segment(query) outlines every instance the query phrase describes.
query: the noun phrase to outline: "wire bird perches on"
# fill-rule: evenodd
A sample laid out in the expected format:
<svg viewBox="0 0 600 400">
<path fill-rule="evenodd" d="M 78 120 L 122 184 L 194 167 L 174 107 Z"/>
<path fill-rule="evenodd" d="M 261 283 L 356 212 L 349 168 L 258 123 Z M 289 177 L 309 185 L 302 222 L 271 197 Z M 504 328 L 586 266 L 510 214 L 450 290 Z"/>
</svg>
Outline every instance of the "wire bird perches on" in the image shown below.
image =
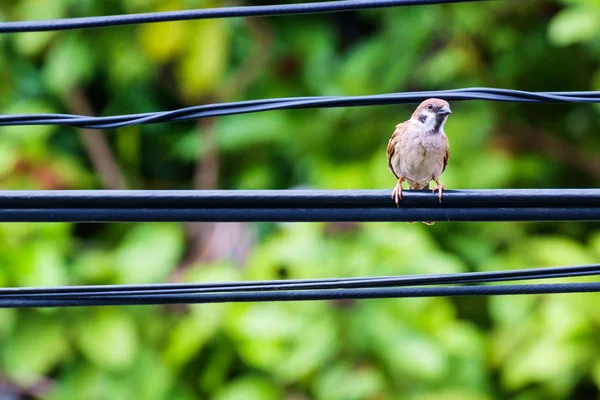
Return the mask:
<svg viewBox="0 0 600 400">
<path fill-rule="evenodd" d="M 600 282 L 484 286 L 479 284 L 484 283 L 594 276 L 600 275 L 600 264 L 564 267 L 543 268 L 502 271 L 462 273 L 435 275 L 416 275 L 373 277 L 227 282 L 174 284 L 112 285 L 30 288 L 0 288 L 0 308 L 108 305 L 124 305 L 266 301 L 320 300 L 333 299 L 359 299 L 393 297 L 415 297 L 485 295 L 491 294 L 504 295 L 547 293 L 600 292 Z M 441 286 L 441 285 L 478 284 L 474 286 Z"/>
<path fill-rule="evenodd" d="M 406 191 L 398 209 L 391 199 L 389 190 L 364 190 L 354 191 L 332 190 L 285 190 L 263 191 L 258 190 L 168 191 L 0 191 L 0 222 L 118 222 L 161 221 L 252 222 L 267 221 L 290 222 L 333 221 L 563 221 L 567 220 L 588 221 L 600 221 L 600 189 L 522 189 L 518 190 L 445 190 L 442 203 L 429 191 Z"/>
<path fill-rule="evenodd" d="M 341 0 L 333 1 L 308 3 L 253 6 L 228 7 L 133 14 L 107 16 L 75 18 L 35 21 L 26 21 L 4 22 L 0 23 L 0 33 L 34 32 L 66 30 L 162 22 L 232 17 L 269 16 L 336 12 L 389 7 L 442 4 L 468 2 L 479 2 L 488 0 Z"/>
<path fill-rule="evenodd" d="M 112 129 L 132 125 L 171 122 L 212 117 L 275 110 L 309 108 L 325 108 L 400 104 L 420 102 L 430 97 L 439 97 L 448 100 L 479 100 L 530 103 L 556 103 L 561 102 L 600 103 L 600 91 L 558 92 L 532 92 L 493 88 L 465 88 L 451 90 L 410 92 L 363 96 L 338 96 L 279 98 L 212 104 L 185 108 L 171 111 L 100 117 L 83 116 L 64 114 L 38 114 L 6 115 L 0 116 L 0 126 L 25 125 L 62 125 L 93 129 Z"/>
</svg>

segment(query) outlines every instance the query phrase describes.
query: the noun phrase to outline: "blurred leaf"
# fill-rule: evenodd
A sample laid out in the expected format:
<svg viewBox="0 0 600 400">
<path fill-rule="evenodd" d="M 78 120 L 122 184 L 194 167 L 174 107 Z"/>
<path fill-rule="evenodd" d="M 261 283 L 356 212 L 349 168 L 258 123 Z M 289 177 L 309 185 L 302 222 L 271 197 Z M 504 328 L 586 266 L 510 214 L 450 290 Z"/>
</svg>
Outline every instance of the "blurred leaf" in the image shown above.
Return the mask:
<svg viewBox="0 0 600 400">
<path fill-rule="evenodd" d="M 478 54 L 469 46 L 450 46 L 440 50 L 430 58 L 424 66 L 423 71 L 428 81 L 434 84 L 439 84 L 443 82 L 450 81 L 454 79 L 461 74 L 472 72 L 478 65 Z"/>
<path fill-rule="evenodd" d="M 248 375 L 237 379 L 228 384 L 225 388 L 216 394 L 212 399 L 217 400 L 272 400 L 280 399 L 281 395 L 279 389 L 266 379 L 258 376 Z"/>
<path fill-rule="evenodd" d="M 5 308 L 7 309 L 0 309 L 0 339 L 2 339 L 10 334 L 16 326 L 17 316 L 17 310 L 11 309 Z M 2 286 L 6 286 L 3 283 Z"/>
<path fill-rule="evenodd" d="M 166 362 L 172 367 L 178 367 L 188 362 L 196 357 L 201 349 L 217 331 L 224 317 L 223 312 L 224 305 L 216 305 L 211 304 L 196 306 L 193 314 L 179 319 L 169 334 L 164 355 Z"/>
<path fill-rule="evenodd" d="M 330 25 L 318 23 L 305 27 L 311 31 L 311 35 L 303 35 L 301 31 L 294 32 L 297 37 L 297 40 L 302 41 L 301 47 L 303 51 L 303 59 L 305 65 L 304 72 L 304 79 L 313 91 L 320 92 L 324 94 L 328 94 L 332 91 L 336 76 L 337 56 L 335 48 L 335 33 Z"/>
<path fill-rule="evenodd" d="M 511 329 L 522 324 L 522 321 L 529 319 L 534 311 L 537 301 L 536 297 L 532 296 L 514 297 L 507 296 L 505 297 L 497 297 L 491 298 L 489 303 L 490 307 L 490 315 L 499 326 L 506 325 Z"/>
<path fill-rule="evenodd" d="M 136 126 L 131 126 L 122 128 L 117 138 L 117 146 L 118 158 L 125 169 L 126 168 L 128 176 L 133 176 L 137 179 L 140 171 L 141 164 L 140 163 L 141 156 L 140 155 L 142 140 L 140 133 L 140 127 Z"/>
<path fill-rule="evenodd" d="M 119 274 L 119 283 L 147 283 L 161 281 L 175 268 L 183 250 L 184 240 L 182 226 L 175 224 L 138 224 L 133 227 L 123 239 L 116 253 L 115 268 Z"/>
<path fill-rule="evenodd" d="M 122 370 L 132 364 L 138 351 L 139 346 L 135 323 L 129 314 L 119 308 L 101 308 L 77 320 L 76 333 L 76 342 L 82 353 L 92 362 L 102 368 L 113 370 Z"/>
<path fill-rule="evenodd" d="M 472 188 L 483 189 L 505 187 L 507 182 L 509 182 L 513 172 L 513 168 L 509 155 L 498 152 L 490 152 L 471 155 L 467 160 L 463 160 L 464 169 L 460 171 L 460 176 L 453 178 L 458 181 L 455 185 L 465 189 Z M 448 179 L 448 175 L 455 176 L 452 171 L 448 167 L 448 174 L 443 174 L 449 185 L 453 182 Z M 485 174 L 480 173 L 485 168 Z"/>
<path fill-rule="evenodd" d="M 589 40 L 596 36 L 600 31 L 600 27 L 597 22 L 600 17 L 600 8 L 581 6 L 576 6 L 561 10 L 551 21 L 548 27 L 548 35 L 551 42 L 557 46 L 565 46 Z"/>
<path fill-rule="evenodd" d="M 16 3 L 15 14 L 17 20 L 46 20 L 59 18 L 63 17 L 67 3 L 63 0 L 58 0 L 53 2 L 49 2 L 42 0 L 22 0 Z M 31 33 L 19 33 L 14 36 L 16 47 L 19 52 L 28 56 L 34 56 L 41 52 L 49 42 L 56 34 L 56 32 L 33 32 Z"/>
<path fill-rule="evenodd" d="M 263 113 L 233 116 L 217 120 L 215 131 L 217 143 L 219 150 L 225 153 L 244 151 L 250 148 L 256 148 L 273 143 L 280 143 L 285 138 L 287 130 L 287 121 L 283 115 L 273 115 L 268 117 Z M 197 131 L 193 130 L 176 143 L 173 149 L 173 154 L 185 160 L 195 160 L 203 156 L 208 149 L 203 131 L 199 135 Z"/>
<path fill-rule="evenodd" d="M 298 380 L 313 372 L 331 358 L 335 348 L 335 332 L 327 315 L 319 316 L 318 309 L 324 309 L 324 305 L 292 304 L 283 306 L 275 304 L 257 304 L 255 305 L 235 305 L 232 309 L 232 318 L 228 319 L 228 331 L 235 340 L 237 349 L 244 361 L 251 365 L 271 371 L 277 378 L 286 382 L 290 382 Z"/>
<path fill-rule="evenodd" d="M 426 381 L 432 381 L 441 378 L 447 371 L 448 365 L 443 352 L 435 344 L 423 337 L 417 334 L 405 334 L 399 335 L 388 342 L 389 347 L 387 352 L 381 354 L 389 369 L 393 369 L 395 364 L 399 370 L 413 378 L 422 379 Z"/>
<path fill-rule="evenodd" d="M 483 393 L 479 393 L 473 392 L 467 390 L 455 389 L 448 389 L 446 390 L 433 391 L 429 393 L 415 396 L 410 398 L 412 400 L 489 400 L 493 398 Z"/>
<path fill-rule="evenodd" d="M 14 268 L 13 272 L 14 280 L 21 286 L 60 286 L 67 283 L 67 278 L 65 261 L 61 249 L 46 241 L 38 241 L 25 245 L 25 251 L 20 256 L 20 265 L 10 266 Z"/>
<path fill-rule="evenodd" d="M 139 27 L 139 40 L 142 46 L 151 59 L 157 62 L 162 63 L 169 61 L 181 51 L 187 41 L 185 29 L 185 25 L 179 22 L 167 23 L 145 24 Z M 160 12 L 176 10 L 181 10 L 183 6 L 181 0 L 169 0 L 158 5 L 160 6 L 154 8 L 153 12 Z"/>
<path fill-rule="evenodd" d="M 593 234 L 590 240 L 590 244 L 591 250 L 595 252 L 596 256 L 596 257 L 600 257 L 600 232 L 596 232 L 598 233 Z"/>
<path fill-rule="evenodd" d="M 7 175 L 8 173 L 12 171 L 18 161 L 19 153 L 15 146 L 11 144 L 4 142 L 0 142 L 0 177 Z"/>
<path fill-rule="evenodd" d="M 536 238 L 527 242 L 527 250 L 537 266 L 563 266 L 581 264 L 592 264 L 596 259 L 580 244 L 566 237 L 547 237 L 545 238 Z"/>
<path fill-rule="evenodd" d="M 38 315 L 29 314 L 25 320 L 20 324 L 17 332 L 10 338 L 9 345 L 4 347 L 1 354 L 3 369 L 10 378 L 23 385 L 31 385 L 37 382 L 59 364 L 68 351 L 67 336 L 58 320 Z"/>
<path fill-rule="evenodd" d="M 592 372 L 593 374 L 593 379 L 596 386 L 596 387 L 600 387 L 600 360 L 598 360 L 594 363 Z"/>
<path fill-rule="evenodd" d="M 141 85 L 153 75 L 157 66 L 152 64 L 140 47 L 129 35 L 121 35 L 117 37 L 110 37 L 110 42 L 111 46 L 108 50 L 109 54 L 105 61 L 108 65 L 108 74 L 110 86 L 114 93 L 118 93 L 125 92 L 133 86 Z M 149 24 L 149 26 L 160 25 L 162 24 Z M 126 94 L 136 94 L 138 91 Z M 128 129 L 124 129 L 126 133 Z"/>
<path fill-rule="evenodd" d="M 385 386 L 385 382 L 383 374 L 372 367 L 368 366 L 353 366 L 343 364 L 331 367 L 317 379 L 315 391 L 319 399 L 327 400 L 344 399 L 344 400 L 374 398 L 378 398 L 382 390 Z"/>
<path fill-rule="evenodd" d="M 185 34 L 188 46 L 182 58 L 178 63 L 177 74 L 178 87 L 180 94 L 190 101 L 196 100 L 215 89 L 226 71 L 229 44 L 227 27 L 222 19 L 207 19 L 209 20 L 196 21 L 189 24 L 189 29 Z"/>
<path fill-rule="evenodd" d="M 295 338 L 296 343 L 292 348 L 288 348 L 288 353 L 277 363 L 278 367 L 277 377 L 281 379 L 285 382 L 294 382 L 311 376 L 324 366 L 332 359 L 339 346 L 337 342 L 336 328 L 331 319 L 325 317 L 320 319 L 314 319 L 302 329 L 303 334 L 301 338 Z"/>
<path fill-rule="evenodd" d="M 585 347 L 580 344 L 554 340 L 548 337 L 543 337 L 531 343 L 529 347 L 521 347 L 519 352 L 515 352 L 512 358 L 507 361 L 503 369 L 503 382 L 509 390 L 514 390 L 536 382 L 547 382 L 558 395 L 565 395 L 574 383 L 574 376 L 566 371 L 574 371 L 573 368 L 590 357 Z"/>
<path fill-rule="evenodd" d="M 238 317 L 230 320 L 232 324 L 232 333 L 243 338 L 254 340 L 272 340 L 276 341 L 292 335 L 302 326 L 302 314 L 291 315 L 287 312 L 286 308 L 276 304 L 254 304 L 250 305 L 235 305 L 236 315 Z M 260 352 L 260 349 L 255 349 L 256 353 Z"/>
<path fill-rule="evenodd" d="M 74 261 L 72 271 L 79 281 L 87 283 L 112 283 L 117 274 L 115 270 L 114 258 L 112 253 L 96 249 L 91 249 L 86 251 L 82 251 Z"/>
<path fill-rule="evenodd" d="M 80 399 L 84 398 L 89 399 L 103 399 L 108 398 L 123 399 L 127 398 L 124 387 L 115 381 L 108 371 L 94 368 L 88 365 L 76 364 L 76 366 L 69 369 L 65 372 L 61 380 L 61 384 L 56 386 L 52 394 L 49 398 L 55 400 L 59 400 Z"/>
<path fill-rule="evenodd" d="M 71 34 L 52 45 L 47 57 L 46 65 L 43 72 L 46 85 L 51 91 L 60 95 L 64 98 L 71 95 L 73 89 L 78 86 L 86 82 L 93 75 L 94 59 L 94 55 L 81 39 L 78 36 Z"/>
<path fill-rule="evenodd" d="M 133 375 L 132 395 L 141 399 L 156 400 L 170 398 L 168 395 L 174 383 L 174 378 L 172 372 L 160 357 L 148 349 L 143 349 L 138 360 L 132 367 Z"/>
<path fill-rule="evenodd" d="M 228 375 L 233 363 L 234 363 L 235 351 L 227 344 L 223 345 L 218 345 L 213 347 L 211 354 L 199 378 L 199 386 L 202 391 L 212 393 L 217 389 L 224 386 L 229 379 Z"/>
<path fill-rule="evenodd" d="M 378 78 L 372 72 L 378 64 L 380 60 L 388 50 L 386 43 L 382 40 L 371 40 L 355 47 L 344 62 L 340 69 L 338 76 L 339 84 L 345 95 L 365 95 L 373 92 L 373 86 L 377 85 L 376 79 Z"/>
</svg>

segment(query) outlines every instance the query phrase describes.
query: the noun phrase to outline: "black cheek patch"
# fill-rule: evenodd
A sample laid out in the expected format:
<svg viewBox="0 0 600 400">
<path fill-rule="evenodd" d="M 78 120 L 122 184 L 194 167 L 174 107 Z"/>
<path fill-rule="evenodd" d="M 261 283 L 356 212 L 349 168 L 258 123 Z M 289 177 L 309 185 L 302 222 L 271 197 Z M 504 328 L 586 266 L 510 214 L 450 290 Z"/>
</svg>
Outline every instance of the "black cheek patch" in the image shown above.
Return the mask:
<svg viewBox="0 0 600 400">
<path fill-rule="evenodd" d="M 421 114 L 418 116 L 418 120 L 422 123 L 425 123 L 426 119 L 427 121 L 427 116 L 423 114 Z"/>
</svg>

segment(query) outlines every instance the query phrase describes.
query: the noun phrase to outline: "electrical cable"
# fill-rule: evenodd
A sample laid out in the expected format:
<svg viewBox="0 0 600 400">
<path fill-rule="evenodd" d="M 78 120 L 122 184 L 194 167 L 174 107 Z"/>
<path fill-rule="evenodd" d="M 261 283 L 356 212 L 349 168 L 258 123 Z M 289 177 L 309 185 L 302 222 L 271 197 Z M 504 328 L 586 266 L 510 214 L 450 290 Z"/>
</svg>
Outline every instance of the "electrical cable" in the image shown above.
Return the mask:
<svg viewBox="0 0 600 400">
<path fill-rule="evenodd" d="M 539 221 L 600 221 L 600 207 L 590 208 L 581 207 L 529 208 L 389 208 L 316 208 L 304 209 L 272 208 L 260 209 L 256 208 L 220 209 L 186 208 L 135 209 L 131 208 L 109 209 L 63 208 L 35 209 L 0 209 L 0 222 L 67 222 L 90 223 L 139 222 L 382 222 L 386 221 L 409 222 L 430 221 L 435 222 L 448 221 L 460 222 Z"/>
<path fill-rule="evenodd" d="M 600 189 L 505 189 L 501 190 L 446 190 L 441 203 L 437 195 L 427 191 L 405 191 L 399 208 L 391 199 L 390 190 L 335 191 L 316 190 L 236 191 L 115 191 L 110 190 L 90 191 L 0 191 L 0 222 L 180 222 L 312 222 L 335 221 L 519 221 L 600 221 Z"/>
<path fill-rule="evenodd" d="M 140 294 L 144 295 L 229 292 L 298 290 L 357 288 L 377 288 L 395 286 L 423 286 L 447 284 L 475 284 L 521 280 L 537 280 L 600 275 L 600 264 L 591 264 L 565 267 L 537 268 L 516 270 L 417 275 L 345 278 L 332 278 L 288 280 L 252 281 L 202 283 L 157 284 L 135 285 L 110 285 L 70 286 L 35 288 L 26 287 L 10 288 L 0 288 L 0 298 L 57 298 L 64 299 L 79 298 L 91 295 L 107 297 Z"/>
<path fill-rule="evenodd" d="M 67 30 L 152 23 L 191 20 L 238 17 L 293 15 L 304 14 L 327 13 L 391 7 L 479 2 L 487 0 L 341 0 L 335 1 L 257 6 L 242 6 L 159 12 L 91 17 L 28 21 L 0 22 L 0 33 L 38 32 Z"/>
<path fill-rule="evenodd" d="M 173 122 L 221 116 L 289 109 L 322 108 L 368 106 L 402 104 L 419 102 L 432 97 L 443 98 L 447 100 L 478 100 L 529 103 L 600 103 L 600 91 L 576 92 L 531 92 L 516 90 L 493 88 L 465 88 L 460 89 L 433 91 L 407 92 L 364 96 L 327 96 L 265 99 L 213 104 L 190 107 L 169 111 L 98 117 L 63 114 L 24 114 L 0 115 L 0 126 L 57 125 L 71 126 L 89 129 L 113 129 L 131 125 Z"/>
<path fill-rule="evenodd" d="M 595 292 L 600 292 L 600 282 L 585 282 L 581 283 L 531 284 L 480 286 L 403 287 L 366 289 L 358 288 L 315 290 L 300 290 L 253 292 L 165 294 L 149 295 L 140 294 L 104 297 L 100 295 L 91 295 L 84 298 L 71 299 L 19 298 L 0 298 L 0 308 L 49 307 L 102 306 L 187 304 L 241 302 L 296 301 L 397 298 L 437 297 L 478 296 L 501 295 L 564 294 Z"/>
<path fill-rule="evenodd" d="M 0 210 L 5 208 L 40 209 L 78 208 L 107 209 L 147 208 L 151 209 L 170 208 L 206 208 L 233 209 L 256 208 L 260 209 L 277 208 L 297 208 L 301 209 L 318 208 L 397 208 L 390 198 L 391 190 L 308 190 L 291 189 L 287 190 L 0 190 Z M 467 208 L 471 207 L 536 208 L 600 207 L 600 189 L 480 189 L 476 190 L 444 190 L 442 203 L 430 190 L 405 190 L 400 204 L 402 208 Z"/>
</svg>

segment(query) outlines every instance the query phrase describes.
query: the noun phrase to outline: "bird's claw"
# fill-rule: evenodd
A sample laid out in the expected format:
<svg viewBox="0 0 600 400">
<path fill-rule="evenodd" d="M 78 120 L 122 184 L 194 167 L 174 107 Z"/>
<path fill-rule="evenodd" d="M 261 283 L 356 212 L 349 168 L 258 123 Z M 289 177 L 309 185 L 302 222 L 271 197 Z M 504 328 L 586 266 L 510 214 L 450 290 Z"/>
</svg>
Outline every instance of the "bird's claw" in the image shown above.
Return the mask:
<svg viewBox="0 0 600 400">
<path fill-rule="evenodd" d="M 394 188 L 392 192 L 391 198 L 393 199 L 396 204 L 396 205 L 399 209 L 399 202 L 402 198 L 402 189 L 401 185 L 397 184 Z"/>
<path fill-rule="evenodd" d="M 443 190 L 445 190 L 445 186 L 444 185 L 439 183 L 440 182 L 436 182 L 436 186 L 432 191 L 434 194 L 437 190 L 438 192 L 439 202 L 441 203 L 443 195 Z"/>
</svg>

